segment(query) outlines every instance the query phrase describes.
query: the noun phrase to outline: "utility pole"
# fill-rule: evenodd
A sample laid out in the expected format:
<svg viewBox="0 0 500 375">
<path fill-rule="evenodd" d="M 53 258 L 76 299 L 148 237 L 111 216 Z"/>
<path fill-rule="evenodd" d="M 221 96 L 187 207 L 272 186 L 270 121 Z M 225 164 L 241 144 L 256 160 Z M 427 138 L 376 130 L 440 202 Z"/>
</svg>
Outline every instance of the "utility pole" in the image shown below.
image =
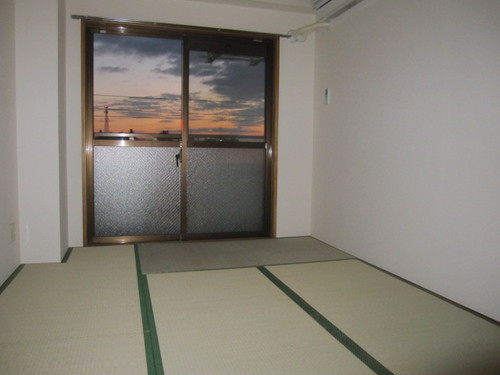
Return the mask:
<svg viewBox="0 0 500 375">
<path fill-rule="evenodd" d="M 109 121 L 108 108 L 110 107 L 107 105 L 104 106 L 105 112 L 105 116 L 104 129 L 104 133 L 108 133 L 110 132 Z"/>
</svg>

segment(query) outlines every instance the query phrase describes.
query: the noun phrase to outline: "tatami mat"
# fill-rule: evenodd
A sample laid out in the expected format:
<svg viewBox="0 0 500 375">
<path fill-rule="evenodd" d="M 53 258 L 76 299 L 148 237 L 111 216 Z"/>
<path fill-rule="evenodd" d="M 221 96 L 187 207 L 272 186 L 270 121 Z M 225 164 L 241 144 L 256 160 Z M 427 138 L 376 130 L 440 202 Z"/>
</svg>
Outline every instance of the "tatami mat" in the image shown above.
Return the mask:
<svg viewBox="0 0 500 375">
<path fill-rule="evenodd" d="M 410 375 L 500 375 L 500 327 L 357 260 L 344 260 L 346 261 L 267 267 L 271 272 L 386 367 L 395 374 Z"/>
<path fill-rule="evenodd" d="M 147 374 L 150 361 L 146 362 L 146 356 L 160 352 L 165 373 L 170 375 L 213 374 L 287 374 L 372 374 L 363 351 L 385 368 L 382 372 L 371 366 L 378 374 L 417 375 L 500 375 L 500 327 L 471 313 L 355 259 L 249 268 L 224 269 L 192 272 L 157 273 L 139 277 L 147 306 L 149 300 L 147 278 L 155 322 L 143 327 L 134 246 L 111 246 L 74 249 L 67 264 L 26 265 L 0 295 L 0 375 L 114 374 L 133 375 Z M 326 326 L 324 317 L 344 336 L 340 337 Z M 154 319 L 146 306 L 146 318 Z M 355 351 L 349 341 L 359 346 Z M 144 340 L 147 331 L 151 340 Z"/>
<path fill-rule="evenodd" d="M 294 237 L 294 238 L 231 240 L 205 241 L 195 241 L 152 243 L 139 244 L 139 251 L 141 262 L 142 272 L 146 274 L 152 273 L 223 269 L 228 268 L 251 267 L 266 265 L 325 261 L 354 258 L 352 256 L 320 241 L 311 237 Z"/>
<path fill-rule="evenodd" d="M 30 375 L 85 374 L 93 375 L 124 374 L 147 374 L 133 245 L 74 249 L 68 263 L 26 265 L 0 296 L 0 373 L 5 375 L 24 374 Z"/>
<path fill-rule="evenodd" d="M 254 268 L 147 275 L 165 373 L 174 375 L 201 374 L 233 375 L 242 374 L 281 374 L 285 375 L 324 374 L 374 374 L 371 370 L 340 344 L 268 280 Z"/>
</svg>

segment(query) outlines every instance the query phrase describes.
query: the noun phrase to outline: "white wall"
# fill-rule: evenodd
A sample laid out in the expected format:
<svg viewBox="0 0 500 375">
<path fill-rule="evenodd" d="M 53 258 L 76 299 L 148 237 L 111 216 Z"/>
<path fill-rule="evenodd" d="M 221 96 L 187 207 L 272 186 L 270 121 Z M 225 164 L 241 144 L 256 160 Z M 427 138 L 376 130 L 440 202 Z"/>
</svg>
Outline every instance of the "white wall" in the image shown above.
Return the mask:
<svg viewBox="0 0 500 375">
<path fill-rule="evenodd" d="M 16 102 L 17 124 L 17 147 L 19 192 L 19 227 L 21 254 L 21 263 L 45 262 L 59 262 L 64 248 L 68 246 L 61 242 L 60 213 L 59 111 L 59 46 L 58 9 L 59 5 L 57 0 L 17 0 L 15 4 L 16 62 Z"/>
<path fill-rule="evenodd" d="M 14 227 L 14 238 L 11 238 L 11 222 L 17 228 L 18 224 L 17 187 L 16 137 L 15 91 L 15 36 L 14 13 L 14 0 L 0 1 L 0 114 L 0 191 L 0 285 L 4 282 L 20 263 L 20 255 L 17 231 Z"/>
<path fill-rule="evenodd" d="M 311 234 L 312 174 L 313 109 L 314 89 L 314 78 L 310 72 L 314 72 L 314 36 L 310 36 L 306 43 L 291 43 L 287 41 L 281 41 L 281 61 L 279 126 L 278 135 L 278 184 L 277 199 L 278 203 L 277 218 L 277 237 L 307 236 Z"/>
<path fill-rule="evenodd" d="M 318 32 L 316 39 L 316 97 L 315 114 L 312 234 L 352 254 L 488 316 L 500 321 L 500 2 L 495 0 L 368 0 L 364 4 L 339 20 L 331 31 Z M 322 104 L 322 94 L 326 87 L 333 89 L 331 106 Z"/>
<path fill-rule="evenodd" d="M 81 124 L 81 64 L 80 21 L 70 19 L 70 14 L 130 19 L 189 25 L 274 33 L 285 33 L 292 29 L 311 23 L 314 19 L 313 15 L 262 9 L 257 9 L 234 6 L 177 0 L 114 1 L 108 0 L 66 0 L 67 19 L 66 32 L 67 61 L 66 65 L 67 95 L 66 101 L 68 184 L 69 239 L 70 246 L 81 246 L 83 242 L 82 235 L 82 174 L 81 157 L 82 153 Z M 303 44 L 291 44 L 286 41 L 281 41 L 280 90 L 278 165 L 278 187 L 277 236 L 310 235 L 311 190 L 313 82 L 314 66 L 314 38 Z"/>
</svg>

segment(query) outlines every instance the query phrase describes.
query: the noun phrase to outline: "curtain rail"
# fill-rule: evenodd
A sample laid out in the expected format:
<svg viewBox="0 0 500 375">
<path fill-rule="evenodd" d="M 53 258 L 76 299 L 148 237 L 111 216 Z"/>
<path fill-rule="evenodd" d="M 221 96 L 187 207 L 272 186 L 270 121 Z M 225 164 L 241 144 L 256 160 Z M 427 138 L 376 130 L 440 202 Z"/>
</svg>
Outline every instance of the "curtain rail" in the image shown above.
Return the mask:
<svg viewBox="0 0 500 375">
<path fill-rule="evenodd" d="M 144 21 L 128 19 L 118 18 L 108 18 L 91 16 L 81 15 L 71 15 L 71 19 L 105 22 L 117 22 L 135 24 L 145 25 L 152 26 L 160 26 L 185 28 L 189 28 L 193 27 L 212 31 L 227 32 L 234 32 L 249 33 L 267 35 L 272 36 L 276 36 L 282 38 L 290 38 L 290 35 L 285 34 L 265 33 L 250 31 L 228 29 L 208 27 L 202 27 L 185 25 L 165 23 L 160 22 L 148 21 Z"/>
</svg>

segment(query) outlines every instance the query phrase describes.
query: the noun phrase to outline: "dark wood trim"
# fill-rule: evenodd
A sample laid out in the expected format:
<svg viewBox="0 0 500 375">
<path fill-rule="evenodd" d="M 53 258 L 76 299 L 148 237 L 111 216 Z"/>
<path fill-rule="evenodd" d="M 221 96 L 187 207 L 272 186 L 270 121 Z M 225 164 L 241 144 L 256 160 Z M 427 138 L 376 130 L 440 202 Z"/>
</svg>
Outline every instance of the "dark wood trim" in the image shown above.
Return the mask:
<svg viewBox="0 0 500 375">
<path fill-rule="evenodd" d="M 170 33 L 181 38 L 186 35 L 193 35 L 204 36 L 208 35 L 230 37 L 262 39 L 278 39 L 281 37 L 289 38 L 289 35 L 266 33 L 240 30 L 206 27 L 166 23 L 142 21 L 138 20 L 124 19 L 106 18 L 86 16 L 81 16 L 73 15 L 72 18 L 82 19 L 82 23 L 99 27 L 105 27 L 109 29 L 115 28 L 114 31 L 120 33 L 125 32 L 127 33 L 147 31 L 149 33 L 153 30 L 157 30 L 163 34 Z"/>
<path fill-rule="evenodd" d="M 273 93 L 272 91 L 273 108 L 270 114 L 271 120 L 270 129 L 272 129 L 272 138 L 269 142 L 271 146 L 271 150 L 268 150 L 271 165 L 270 166 L 271 189 L 269 206 L 271 211 L 269 216 L 271 221 L 270 226 L 270 236 L 274 238 L 276 237 L 277 225 L 277 201 L 278 179 L 278 142 L 279 98 L 279 76 L 280 46 L 280 39 L 276 38 L 274 43 L 273 70 Z"/>
<path fill-rule="evenodd" d="M 94 235 L 94 208 L 93 165 L 93 73 L 92 69 L 93 51 L 93 39 L 92 35 L 89 31 L 85 22 L 82 22 L 82 85 L 82 120 L 84 125 L 82 130 L 83 144 L 83 207 L 84 245 L 88 245 L 90 240 Z"/>
<path fill-rule="evenodd" d="M 266 143 L 262 142 L 228 142 L 206 141 L 188 141 L 188 147 L 205 148 L 251 148 L 262 149 L 266 148 Z"/>
<path fill-rule="evenodd" d="M 122 140 L 93 140 L 93 146 L 101 146 L 124 147 L 171 147 L 176 148 L 180 147 L 180 142 L 168 141 L 144 141 Z"/>
<path fill-rule="evenodd" d="M 87 167 L 88 163 L 86 150 L 87 146 L 86 132 L 87 126 L 86 122 L 87 112 L 86 97 L 88 90 L 86 76 L 87 67 L 86 58 L 87 53 L 86 34 L 86 24 L 81 21 L 81 34 L 80 38 L 81 48 L 81 72 L 80 76 L 81 82 L 81 117 L 82 127 L 81 131 L 82 141 L 82 147 L 81 151 L 82 159 L 81 163 L 82 169 L 82 210 L 83 216 L 82 220 L 83 242 L 84 247 L 88 245 L 88 233 L 87 233 L 89 213 L 87 209 L 88 205 L 88 191 Z"/>
<path fill-rule="evenodd" d="M 180 184 L 181 192 L 181 227 L 180 238 L 184 240 L 184 235 L 187 231 L 187 170 L 189 162 L 187 148 L 188 150 L 189 130 L 189 91 L 190 75 L 189 71 L 190 61 L 190 51 L 188 47 L 188 40 L 184 39 L 183 52 L 183 65 L 182 88 L 182 142 L 181 155 L 182 159 L 181 168 L 181 180 Z"/>
<path fill-rule="evenodd" d="M 179 240 L 181 236 L 177 235 L 146 235 L 144 236 L 127 236 L 105 237 L 94 237 L 89 241 L 89 245 L 104 245 L 127 244 L 137 243 L 152 242 L 159 242 L 166 241 Z"/>
</svg>

